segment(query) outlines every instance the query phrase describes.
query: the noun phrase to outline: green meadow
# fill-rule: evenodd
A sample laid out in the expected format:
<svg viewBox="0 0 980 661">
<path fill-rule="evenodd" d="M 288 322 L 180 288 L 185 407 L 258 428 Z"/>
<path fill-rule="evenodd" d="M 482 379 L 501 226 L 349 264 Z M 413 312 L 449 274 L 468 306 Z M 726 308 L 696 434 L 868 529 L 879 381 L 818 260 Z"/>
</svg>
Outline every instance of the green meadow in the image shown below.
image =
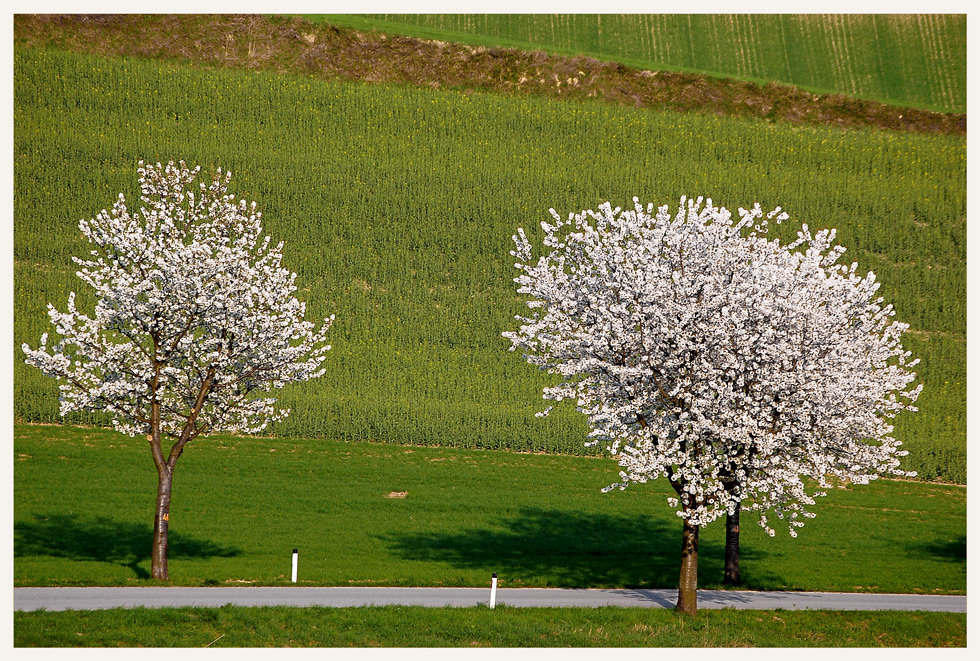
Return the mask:
<svg viewBox="0 0 980 661">
<path fill-rule="evenodd" d="M 36 344 L 49 327 L 44 306 L 64 307 L 69 291 L 77 289 L 83 310 L 95 303 L 75 277 L 71 257 L 88 251 L 76 223 L 110 205 L 120 191 L 135 205 L 137 160 L 175 160 L 233 170 L 232 190 L 259 203 L 269 235 L 285 242 L 285 264 L 295 271 L 312 319 L 336 313 L 325 377 L 282 391 L 282 401 L 293 413 L 271 433 L 288 437 L 584 454 L 585 422 L 569 407 L 537 420 L 547 377 L 525 364 L 500 335 L 523 309 L 512 281 L 511 235 L 522 225 L 535 237 L 551 206 L 565 214 L 603 203 L 630 205 L 632 196 L 676 207 L 681 194 L 705 195 L 730 209 L 758 202 L 768 209 L 780 204 L 792 217 L 779 231 L 792 237 L 797 223 L 836 228 L 849 260 L 875 272 L 899 319 L 912 325 L 905 346 L 922 359 L 920 412 L 899 417 L 895 433 L 911 452 L 905 464 L 926 479 L 965 483 L 966 148 L 964 138 L 876 131 L 847 131 L 537 99 L 317 80 L 292 75 L 185 67 L 159 60 L 111 59 L 20 47 L 14 53 L 14 416 L 24 422 L 59 422 L 56 383 L 23 364 L 20 343 Z M 75 415 L 67 423 L 106 423 L 96 415 Z"/>
<path fill-rule="evenodd" d="M 566 55 L 586 54 L 601 60 L 616 60 L 638 68 L 689 71 L 766 82 L 773 81 L 797 86 L 819 93 L 831 93 L 950 112 L 966 112 L 966 15 L 835 14 L 538 14 L 342 15 L 310 15 L 306 18 L 357 28 L 493 47 L 539 49 Z"/>
<path fill-rule="evenodd" d="M 657 482 L 602 494 L 601 488 L 618 479 L 618 465 L 608 458 L 292 438 L 218 437 L 193 441 L 176 467 L 170 523 L 170 572 L 173 585 L 290 585 L 292 548 L 299 549 L 298 585 L 373 586 L 489 586 L 491 573 L 498 573 L 500 587 L 673 587 L 677 586 L 681 522 L 665 501 L 671 488 Z M 146 442 L 103 429 L 39 425 L 14 426 L 14 582 L 15 586 L 148 585 L 156 475 Z M 778 521 L 771 539 L 749 514 L 743 516 L 741 565 L 745 589 L 966 594 L 966 489 L 959 486 L 881 479 L 868 485 L 832 490 L 811 509 L 816 513 L 794 540 Z M 718 521 L 701 530 L 699 587 L 722 588 L 725 523 Z"/>
</svg>

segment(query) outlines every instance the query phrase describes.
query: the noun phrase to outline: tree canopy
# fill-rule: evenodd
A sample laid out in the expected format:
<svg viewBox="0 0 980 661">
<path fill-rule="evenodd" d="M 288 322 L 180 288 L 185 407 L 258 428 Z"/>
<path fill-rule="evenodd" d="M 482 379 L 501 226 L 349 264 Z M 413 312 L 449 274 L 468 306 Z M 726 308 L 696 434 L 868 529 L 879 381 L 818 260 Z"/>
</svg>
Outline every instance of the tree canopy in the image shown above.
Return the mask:
<svg viewBox="0 0 980 661">
<path fill-rule="evenodd" d="M 522 228 L 515 237 L 519 292 L 529 297 L 530 316 L 518 316 L 519 330 L 503 333 L 530 363 L 561 377 L 559 384 L 543 389 L 546 400 L 572 400 L 589 419 L 591 443 L 602 443 L 620 460 L 620 481 L 613 488 L 665 477 L 678 495 L 669 502 L 688 523 L 702 526 L 740 505 L 744 511 L 759 511 L 761 524 L 773 535 L 769 514 L 786 519 L 792 536 L 815 498 L 836 482 L 865 483 L 883 474 L 908 475 L 899 468 L 900 441 L 892 437 L 891 419 L 902 410 L 912 410 L 922 384 L 913 387 L 915 363 L 900 342 L 907 325 L 893 320 L 894 310 L 876 295 L 879 285 L 873 273 L 859 275 L 857 265 L 837 264 L 846 249 L 835 244 L 835 229 L 813 232 L 803 223 L 795 241 L 785 245 L 769 235 L 769 221 L 789 218 L 779 207 L 765 215 L 758 204 L 734 215 L 708 200 L 682 198 L 677 214 L 634 199 L 634 210 L 614 209 L 608 204 L 563 218 L 551 209 L 555 223 L 543 223 L 545 254 L 533 260 L 534 248 Z"/>
<path fill-rule="evenodd" d="M 48 304 L 48 314 L 60 340 L 49 349 L 45 333 L 37 350 L 23 344 L 28 362 L 60 380 L 61 414 L 82 409 L 109 411 L 116 429 L 130 435 L 150 434 L 156 420 L 161 434 L 178 439 L 216 431 L 251 433 L 263 430 L 269 422 L 289 413 L 275 407 L 275 399 L 257 394 L 322 375 L 326 332 L 334 318 L 329 317 L 319 329 L 305 318 L 305 304 L 295 297 L 295 275 L 281 265 L 282 242 L 276 245 L 262 235 L 261 215 L 254 202 L 239 201 L 226 190 L 232 173 L 218 170 L 212 181 L 194 186 L 200 170 L 181 163 L 146 165 L 141 162 L 138 168 L 142 207 L 131 213 L 121 193 L 112 208 L 80 223 L 80 229 L 93 246 L 89 259 L 72 258 L 80 268 L 76 276 L 93 288 L 98 301 L 92 318 L 75 308 L 75 292 L 70 293 L 65 313 Z"/>
</svg>

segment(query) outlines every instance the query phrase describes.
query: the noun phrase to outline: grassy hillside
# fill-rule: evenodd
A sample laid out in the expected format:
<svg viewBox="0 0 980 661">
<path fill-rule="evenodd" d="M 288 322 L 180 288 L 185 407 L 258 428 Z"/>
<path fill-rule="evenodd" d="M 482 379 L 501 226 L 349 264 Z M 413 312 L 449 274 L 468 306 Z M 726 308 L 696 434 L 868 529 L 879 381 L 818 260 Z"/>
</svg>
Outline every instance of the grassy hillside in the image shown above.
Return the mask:
<svg viewBox="0 0 980 661">
<path fill-rule="evenodd" d="M 76 223 L 110 204 L 120 190 L 136 199 L 135 164 L 140 158 L 218 165 L 236 172 L 232 190 L 261 204 L 269 234 L 286 242 L 286 264 L 296 270 L 313 317 L 336 313 L 326 377 L 282 394 L 294 413 L 275 429 L 276 434 L 582 453 L 585 424 L 567 408 L 545 420 L 535 419 L 544 378 L 507 349 L 500 332 L 513 326 L 521 305 L 514 292 L 510 237 L 518 226 L 536 228 L 551 206 L 564 212 L 592 207 L 606 200 L 628 205 L 631 196 L 674 205 L 681 194 L 709 195 L 722 205 L 782 205 L 796 221 L 815 227 L 836 226 L 850 258 L 879 275 L 883 293 L 912 326 L 907 347 L 922 358 L 920 412 L 899 418 L 897 433 L 912 453 L 907 464 L 925 477 L 965 481 L 965 140 L 960 137 L 819 128 L 527 98 L 314 80 L 306 77 L 231 70 L 205 70 L 159 61 L 74 55 L 55 50 L 17 48 L 14 61 L 15 415 L 24 420 L 57 421 L 56 384 L 23 364 L 20 342 L 35 344 L 48 327 L 45 303 L 63 307 L 69 290 L 79 288 L 70 257 L 87 251 Z M 80 305 L 93 304 L 81 290 Z"/>
<path fill-rule="evenodd" d="M 315 24 L 296 16 L 216 15 L 72 15 L 20 14 L 14 20 L 15 42 L 30 47 L 55 46 L 76 52 L 167 60 L 210 66 L 300 74 L 320 78 L 411 84 L 429 89 L 480 90 L 515 96 L 598 101 L 624 106 L 734 117 L 753 117 L 775 122 L 857 128 L 873 127 L 916 132 L 966 135 L 966 116 L 961 113 L 943 113 L 834 94 L 810 93 L 791 85 L 708 76 L 702 73 L 661 70 L 654 72 L 580 54 L 558 55 L 537 51 L 479 46 L 379 32 L 372 28 L 389 24 L 354 16 L 343 18 L 369 27 L 362 31 L 326 23 Z"/>
<path fill-rule="evenodd" d="M 312 18 L 363 29 L 374 28 L 390 33 L 497 46 L 546 50 L 566 54 L 584 54 L 603 59 L 612 59 L 642 68 L 706 72 L 716 75 L 796 85 L 820 93 L 832 93 L 954 112 L 966 112 L 966 15 L 902 15 L 872 14 L 832 15 L 796 14 L 756 14 L 562 15 L 454 14 L 434 15 L 376 14 L 372 15 L 319 15 Z"/>
</svg>

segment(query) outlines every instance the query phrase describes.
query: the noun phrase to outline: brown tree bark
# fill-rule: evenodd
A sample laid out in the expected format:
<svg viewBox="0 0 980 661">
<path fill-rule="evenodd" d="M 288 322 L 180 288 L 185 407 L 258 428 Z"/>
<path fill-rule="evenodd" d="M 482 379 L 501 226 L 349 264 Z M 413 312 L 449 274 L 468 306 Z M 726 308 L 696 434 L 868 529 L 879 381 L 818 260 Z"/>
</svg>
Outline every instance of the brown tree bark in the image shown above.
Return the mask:
<svg viewBox="0 0 980 661">
<path fill-rule="evenodd" d="M 164 459 L 161 435 L 161 406 L 156 396 L 162 363 L 155 360 L 155 374 L 151 386 L 150 433 L 147 437 L 158 474 L 158 481 L 151 562 L 151 578 L 161 580 L 169 580 L 167 554 L 168 548 L 169 520 L 173 475 L 177 461 L 181 455 L 186 444 L 200 434 L 204 428 L 195 426 L 205 400 L 211 388 L 216 371 L 214 367 L 209 368 L 180 436 L 170 449 L 169 456 Z"/>
<path fill-rule="evenodd" d="M 741 585 L 741 580 L 739 558 L 740 560 L 739 532 L 740 504 L 737 504 L 733 512 L 726 516 L 726 530 L 725 563 L 723 584 L 730 585 Z"/>
<path fill-rule="evenodd" d="M 151 578 L 161 580 L 169 580 L 167 557 L 169 524 L 169 516 L 172 485 L 172 472 L 168 466 L 164 465 L 158 471 L 159 475 L 156 504 L 152 553 L 151 560 Z"/>
<path fill-rule="evenodd" d="M 169 580 L 167 561 L 170 504 L 172 487 L 172 465 L 164 459 L 161 443 L 161 407 L 157 397 L 157 391 L 161 366 L 160 361 L 155 361 L 155 375 L 151 384 L 152 394 L 150 417 L 150 433 L 147 437 L 158 476 L 158 483 L 155 513 L 153 540 L 151 552 L 151 578 L 161 580 Z"/>
<path fill-rule="evenodd" d="M 682 538 L 681 563 L 678 598 L 676 610 L 691 616 L 697 615 L 697 572 L 699 527 L 689 523 L 688 519 L 684 519 Z"/>
</svg>

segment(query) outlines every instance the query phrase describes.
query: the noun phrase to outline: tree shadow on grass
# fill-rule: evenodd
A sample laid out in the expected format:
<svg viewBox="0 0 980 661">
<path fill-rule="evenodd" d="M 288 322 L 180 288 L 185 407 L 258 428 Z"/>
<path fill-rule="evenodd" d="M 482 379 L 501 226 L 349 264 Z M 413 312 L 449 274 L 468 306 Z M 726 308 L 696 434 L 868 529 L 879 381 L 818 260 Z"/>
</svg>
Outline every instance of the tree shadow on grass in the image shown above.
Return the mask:
<svg viewBox="0 0 980 661">
<path fill-rule="evenodd" d="M 95 561 L 121 565 L 129 568 L 141 579 L 150 577 L 149 571 L 138 565 L 150 558 L 153 536 L 152 526 L 113 520 L 105 517 L 81 518 L 76 515 L 55 514 L 51 515 L 35 515 L 33 522 L 19 521 L 14 524 L 14 556 L 20 557 L 45 555 L 83 561 Z M 233 547 L 226 547 L 171 531 L 168 538 L 168 558 L 234 557 L 240 554 L 240 550 Z"/>
<path fill-rule="evenodd" d="M 919 558 L 961 563 L 965 567 L 967 560 L 967 540 L 965 535 L 960 535 L 955 540 L 928 542 L 909 544 L 909 550 L 915 553 Z"/>
<path fill-rule="evenodd" d="M 532 584 L 553 587 L 577 587 L 675 588 L 678 584 L 681 546 L 681 521 L 673 527 L 647 516 L 596 514 L 524 507 L 516 517 L 491 522 L 484 528 L 454 532 L 404 533 L 379 536 L 393 552 L 408 560 L 447 563 L 457 568 L 486 570 L 488 576 L 494 571 L 511 586 Z M 724 562 L 724 543 L 702 540 L 699 549 L 699 582 L 701 587 L 721 587 Z M 767 554 L 759 550 L 742 548 L 741 559 L 743 564 L 751 562 L 756 579 L 781 582 L 781 578 L 766 572 L 759 561 Z"/>
</svg>

